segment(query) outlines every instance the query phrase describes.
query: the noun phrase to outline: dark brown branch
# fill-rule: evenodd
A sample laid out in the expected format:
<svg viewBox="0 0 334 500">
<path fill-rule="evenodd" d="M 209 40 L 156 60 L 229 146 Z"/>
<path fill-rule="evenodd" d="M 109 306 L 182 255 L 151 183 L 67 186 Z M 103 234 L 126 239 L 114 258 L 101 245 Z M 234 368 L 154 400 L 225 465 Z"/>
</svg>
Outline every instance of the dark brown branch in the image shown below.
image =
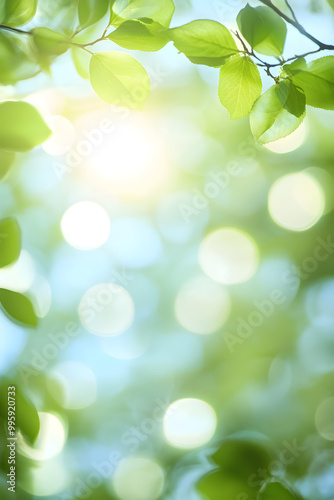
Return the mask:
<svg viewBox="0 0 334 500">
<path fill-rule="evenodd" d="M 309 39 L 317 45 L 322 50 L 334 50 L 334 45 L 325 44 L 317 39 L 312 35 L 306 31 L 304 27 L 296 20 L 291 18 L 285 14 L 273 4 L 271 0 L 260 0 L 263 4 L 269 7 L 279 15 L 283 19 L 288 23 L 295 27 L 300 33 Z"/>
<path fill-rule="evenodd" d="M 2 29 L 10 31 L 21 34 L 32 35 L 32 32 L 30 31 L 26 31 L 16 28 L 5 25 L 0 25 L 0 29 Z"/>
</svg>

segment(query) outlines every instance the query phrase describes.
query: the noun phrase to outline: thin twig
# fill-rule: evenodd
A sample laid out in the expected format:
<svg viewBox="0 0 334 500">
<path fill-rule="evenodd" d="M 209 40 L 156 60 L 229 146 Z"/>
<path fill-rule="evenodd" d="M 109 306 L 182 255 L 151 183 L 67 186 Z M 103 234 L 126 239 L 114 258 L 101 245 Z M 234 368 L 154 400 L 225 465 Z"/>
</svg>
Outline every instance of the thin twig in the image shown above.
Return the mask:
<svg viewBox="0 0 334 500">
<path fill-rule="evenodd" d="M 294 21 L 298 23 L 298 21 L 294 12 L 294 11 L 291 6 L 288 0 L 285 0 L 285 2 L 288 8 L 289 9 L 294 20 Z"/>
<path fill-rule="evenodd" d="M 0 27 L 0 29 L 2 29 L 10 31 L 21 34 L 30 35 L 34 34 L 31 32 L 33 31 L 26 31 L 16 28 L 1 24 Z"/>
</svg>

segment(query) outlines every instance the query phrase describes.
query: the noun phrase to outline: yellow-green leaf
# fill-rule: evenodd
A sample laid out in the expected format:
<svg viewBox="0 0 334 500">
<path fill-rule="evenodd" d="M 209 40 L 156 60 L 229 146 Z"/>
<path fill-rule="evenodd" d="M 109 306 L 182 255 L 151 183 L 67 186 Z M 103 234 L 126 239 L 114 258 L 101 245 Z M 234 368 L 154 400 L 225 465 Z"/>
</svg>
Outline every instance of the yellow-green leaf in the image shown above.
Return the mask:
<svg viewBox="0 0 334 500">
<path fill-rule="evenodd" d="M 115 14 L 117 18 L 128 19 L 135 19 L 148 18 L 162 25 L 163 27 L 168 28 L 175 10 L 174 2 L 171 0 L 115 0 L 112 4 L 111 20 Z"/>
<path fill-rule="evenodd" d="M 130 20 L 123 23 L 114 31 L 108 36 L 109 39 L 120 46 L 129 50 L 152 51 L 157 51 L 164 47 L 169 40 L 164 32 L 151 32 L 147 26 L 149 26 L 137 20 Z"/>
<path fill-rule="evenodd" d="M 4 267 L 13 263 L 19 258 L 21 250 L 21 231 L 19 226 L 17 222 L 14 218 L 10 217 L 0 221 L 0 268 Z"/>
<path fill-rule="evenodd" d="M 40 54 L 47 56 L 59 55 L 62 54 L 68 50 L 69 46 L 67 43 L 68 39 L 65 35 L 53 31 L 48 28 L 40 27 L 32 30 L 33 36 L 33 42 L 36 48 Z"/>
<path fill-rule="evenodd" d="M 126 53 L 118 52 L 105 52 L 92 55 L 90 63 L 90 78 L 91 84 L 96 93 L 106 102 L 119 106 L 134 109 L 142 109 L 147 99 L 150 89 L 150 79 L 142 65 L 134 58 Z"/>
<path fill-rule="evenodd" d="M 222 65 L 227 57 L 237 53 L 238 51 L 236 44 L 231 34 L 227 28 L 218 22 L 209 20 L 197 20 L 180 27 L 169 30 L 170 39 L 173 41 L 176 48 L 187 56 L 191 62 L 198 64 L 204 64 L 217 67 Z"/>
<path fill-rule="evenodd" d="M 283 19 L 270 8 L 266 6 L 262 6 L 254 8 L 247 4 L 239 13 L 237 17 L 238 26 L 243 36 L 255 51 L 265 55 L 274 56 L 278 56 L 282 54 L 284 48 L 287 31 L 286 24 Z"/>
<path fill-rule="evenodd" d="M 37 0 L 5 0 L 5 16 L 2 23 L 11 26 L 20 26 L 28 23 L 34 16 L 36 12 L 37 8 Z"/>
<path fill-rule="evenodd" d="M 0 288 L 0 303 L 4 311 L 10 318 L 12 320 L 23 326 L 36 327 L 38 323 L 38 319 L 34 311 L 34 309 L 29 299 L 25 296 L 19 293 L 13 291 Z"/>
<path fill-rule="evenodd" d="M 284 65 L 284 70 L 285 74 L 289 75 L 296 86 L 302 88 L 306 96 L 306 101 L 308 105 L 329 110 L 334 110 L 334 56 L 328 56 L 312 61 L 307 65 L 304 59 L 300 59 L 289 65 Z"/>
<path fill-rule="evenodd" d="M 253 135 L 260 143 L 268 143 L 284 137 L 296 130 L 303 120 L 305 115 L 306 100 L 304 94 L 297 89 L 291 81 L 285 79 L 267 90 L 255 103 L 250 115 L 250 124 Z"/>
<path fill-rule="evenodd" d="M 23 101 L 5 101 L 0 103 L 0 148 L 10 151 L 25 152 L 30 150 L 42 143 L 50 136 L 51 132 L 40 113 L 35 107 L 28 103 Z"/>
<path fill-rule="evenodd" d="M 253 62 L 249 56 L 245 57 L 238 55 L 230 57 L 223 65 L 220 71 L 219 88 L 218 92 L 221 103 L 228 109 L 231 119 L 236 119 L 247 116 L 251 111 L 253 104 L 261 94 L 262 88 L 262 84 L 260 74 L 258 68 Z"/>
<path fill-rule="evenodd" d="M 15 157 L 15 153 L 2 150 L 0 150 L 0 181 L 1 181 L 6 178 L 7 175 L 14 161 Z"/>
</svg>

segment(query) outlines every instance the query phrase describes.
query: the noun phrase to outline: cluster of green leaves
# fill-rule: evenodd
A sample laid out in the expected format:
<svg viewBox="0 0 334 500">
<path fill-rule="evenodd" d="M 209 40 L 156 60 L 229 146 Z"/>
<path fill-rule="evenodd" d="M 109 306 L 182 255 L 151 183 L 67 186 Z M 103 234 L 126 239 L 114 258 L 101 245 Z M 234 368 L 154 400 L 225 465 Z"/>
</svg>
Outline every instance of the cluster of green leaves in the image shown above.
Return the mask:
<svg viewBox="0 0 334 500">
<path fill-rule="evenodd" d="M 301 500 L 301 497 L 287 484 L 280 481 L 272 475 L 272 469 L 271 465 L 274 459 L 274 453 L 264 442 L 236 437 L 230 437 L 223 441 L 219 447 L 210 457 L 215 468 L 203 476 L 197 483 L 197 488 L 203 499 L 210 500 L 228 500 L 232 499 L 247 500 Z"/>
<path fill-rule="evenodd" d="M 41 115 L 35 107 L 23 101 L 5 101 L 0 103 L 0 180 L 4 179 L 14 161 L 16 152 L 26 152 L 45 141 L 49 136 L 51 132 Z M 12 320 L 17 322 L 22 325 L 33 327 L 37 327 L 37 318 L 30 300 L 25 296 L 19 293 L 9 290 L 0 288 L 0 303 L 3 310 Z M 9 217 L 0 221 L 0 268 L 3 268 L 14 263 L 19 258 L 21 251 L 21 233 L 20 228 L 17 222 L 14 218 Z"/>
<path fill-rule="evenodd" d="M 255 139 L 264 144 L 291 134 L 305 118 L 306 105 L 334 110 L 334 56 L 327 56 L 307 64 L 304 58 L 295 56 L 291 65 L 282 59 L 287 33 L 286 21 L 273 9 L 266 5 L 254 8 L 247 4 L 238 14 L 237 19 L 241 49 L 228 29 L 220 23 L 210 20 L 197 20 L 176 28 L 169 28 L 175 9 L 173 0 L 76 0 L 68 3 L 68 8 L 74 9 L 76 28 L 72 33 L 60 27 L 58 33 L 46 27 L 37 27 L 25 33 L 31 37 L 28 48 L 20 44 L 17 33 L 0 33 L 0 62 L 4 68 L 0 78 L 0 83 L 11 83 L 19 79 L 31 77 L 42 69 L 48 70 L 54 58 L 71 49 L 74 63 L 79 74 L 90 81 L 95 92 L 108 103 L 133 109 L 142 109 L 150 92 L 150 79 L 143 66 L 133 57 L 126 53 L 116 51 L 96 52 L 91 50 L 96 42 L 109 40 L 127 50 L 158 51 L 171 41 L 192 63 L 220 68 L 219 89 L 219 100 L 229 111 L 232 120 L 250 115 L 250 126 Z M 9 26 L 14 27 L 28 22 L 35 14 L 37 1 L 19 0 L 13 2 L 6 0 L 1 19 Z M 262 94 L 262 83 L 258 65 L 275 79 L 275 84 Z M 92 41 L 88 38 L 94 25 L 105 19 L 107 25 L 102 37 Z M 275 57 L 278 63 L 266 63 L 258 55 Z M 280 73 L 275 78 L 270 72 L 274 66 Z"/>
<path fill-rule="evenodd" d="M 14 321 L 19 323 L 21 325 L 33 327 L 37 327 L 37 318 L 30 300 L 25 296 L 16 292 L 2 288 L 0 288 L 0 304 L 5 313 Z M 21 233 L 20 228 L 17 222 L 14 218 L 9 217 L 5 219 L 0 220 L 0 269 L 14 263 L 19 258 L 21 250 Z"/>
</svg>

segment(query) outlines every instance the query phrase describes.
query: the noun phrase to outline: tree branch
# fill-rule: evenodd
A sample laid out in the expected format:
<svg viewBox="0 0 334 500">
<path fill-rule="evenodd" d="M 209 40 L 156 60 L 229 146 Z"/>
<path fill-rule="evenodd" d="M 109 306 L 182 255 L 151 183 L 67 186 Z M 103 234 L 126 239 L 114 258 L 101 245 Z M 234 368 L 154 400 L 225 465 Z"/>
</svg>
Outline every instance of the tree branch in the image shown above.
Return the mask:
<svg viewBox="0 0 334 500">
<path fill-rule="evenodd" d="M 32 35 L 32 32 L 30 31 L 26 31 L 16 28 L 5 25 L 0 25 L 0 29 L 2 29 L 10 31 L 21 34 Z"/>
<path fill-rule="evenodd" d="M 271 0 L 260 0 L 260 2 L 269 7 L 279 15 L 283 19 L 288 23 L 295 27 L 299 32 L 317 45 L 322 50 L 334 50 L 334 45 L 325 44 L 317 39 L 312 35 L 306 31 L 304 27 L 296 20 L 294 15 L 294 20 L 285 14 L 273 4 Z M 288 2 L 287 3 L 289 6 Z"/>
</svg>

